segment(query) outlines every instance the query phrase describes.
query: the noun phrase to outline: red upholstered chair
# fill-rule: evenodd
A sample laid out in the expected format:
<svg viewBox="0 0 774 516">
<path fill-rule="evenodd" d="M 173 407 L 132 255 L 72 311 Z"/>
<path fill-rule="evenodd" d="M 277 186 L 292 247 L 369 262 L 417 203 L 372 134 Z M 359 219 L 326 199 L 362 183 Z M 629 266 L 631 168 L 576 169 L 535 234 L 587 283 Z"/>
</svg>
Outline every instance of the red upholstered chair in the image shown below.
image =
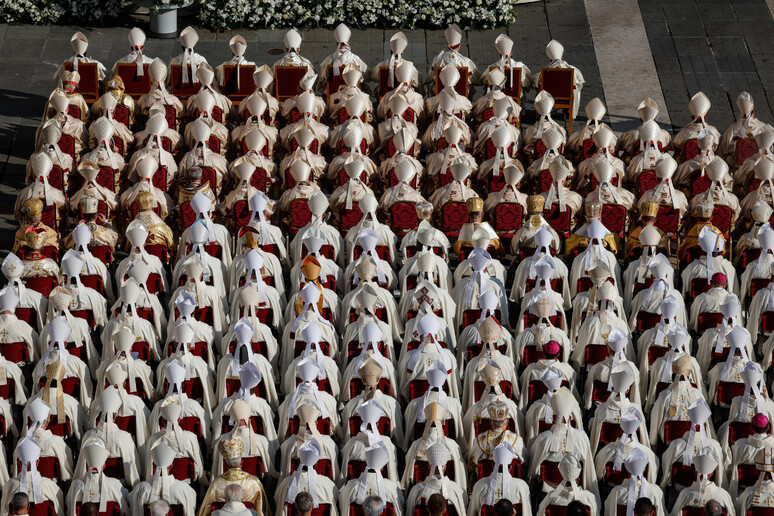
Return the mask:
<svg viewBox="0 0 774 516">
<path fill-rule="evenodd" d="M 448 202 L 441 207 L 440 220 L 440 229 L 449 237 L 458 237 L 461 228 L 468 220 L 468 212 L 465 202 Z"/>
<path fill-rule="evenodd" d="M 58 282 L 56 278 L 52 276 L 48 276 L 44 277 L 39 277 L 25 278 L 22 280 L 25 286 L 30 289 L 40 293 L 44 297 L 48 297 L 50 293 L 58 284 Z"/>
<path fill-rule="evenodd" d="M 317 462 L 313 468 L 317 474 L 332 478 L 332 464 L 330 459 L 326 458 L 320 458 Z M 300 459 L 296 457 L 291 460 L 291 474 L 295 472 L 299 466 L 300 462 Z"/>
<path fill-rule="evenodd" d="M 137 74 L 137 65 L 134 63 L 119 63 L 116 68 L 116 72 L 123 80 L 125 87 L 125 93 L 129 95 L 136 100 L 143 95 L 150 91 L 151 83 L 150 77 L 148 71 L 149 64 L 143 64 L 144 72 L 141 76 Z"/>
<path fill-rule="evenodd" d="M 560 211 L 558 204 L 554 204 L 545 210 L 543 214 L 544 218 L 555 231 L 566 238 L 569 236 L 572 224 L 572 214 L 570 208 L 566 207 L 565 211 Z"/>
<path fill-rule="evenodd" d="M 660 323 L 661 315 L 657 313 L 647 312 L 642 310 L 637 313 L 636 320 L 636 327 L 638 331 L 643 332 L 648 329 L 656 326 Z"/>
<path fill-rule="evenodd" d="M 567 505 L 553 505 L 553 504 L 546 507 L 545 512 L 545 516 L 566 516 L 567 512 Z M 586 506 L 586 512 L 588 516 L 592 516 L 590 508 Z"/>
<path fill-rule="evenodd" d="M 744 391 L 744 383 L 728 382 L 724 382 L 720 381 L 717 387 L 717 395 L 716 399 L 718 404 L 729 406 L 734 397 L 741 396 Z"/>
<path fill-rule="evenodd" d="M 699 168 L 690 174 L 690 191 L 692 196 L 696 196 L 706 191 L 710 188 L 711 184 L 711 180 L 707 174 Z"/>
<path fill-rule="evenodd" d="M 490 476 L 494 469 L 495 464 L 492 459 L 480 459 L 477 465 L 477 474 L 479 479 Z M 508 468 L 508 469 L 511 476 L 517 478 L 524 478 L 526 471 L 523 470 L 521 461 L 514 458 Z"/>
<path fill-rule="evenodd" d="M 29 362 L 30 358 L 30 351 L 28 345 L 24 342 L 17 342 L 13 343 L 0 343 L 0 354 L 7 360 L 16 364 Z"/>
<path fill-rule="evenodd" d="M 689 421 L 678 421 L 666 421 L 664 424 L 664 443 L 669 444 L 674 440 L 682 437 L 690 428 L 691 422 Z"/>
<path fill-rule="evenodd" d="M 737 465 L 737 469 L 740 491 L 755 484 L 760 473 L 757 469 L 754 463 L 752 464 L 741 464 Z M 774 511 L 771 512 L 774 516 Z"/>
<path fill-rule="evenodd" d="M 340 230 L 344 235 L 350 229 L 358 224 L 363 215 L 358 202 L 352 202 L 352 209 L 346 209 L 343 205 L 340 209 L 340 217 L 341 221 Z"/>
<path fill-rule="evenodd" d="M 380 435 L 389 436 L 392 428 L 392 422 L 388 416 L 383 416 L 377 421 L 376 425 Z M 349 418 L 348 422 L 350 435 L 355 437 L 360 432 L 360 428 L 362 424 L 362 419 L 357 415 Z"/>
<path fill-rule="evenodd" d="M 495 207 L 490 218 L 493 228 L 501 238 L 510 238 L 522 227 L 524 216 L 524 208 L 521 204 L 507 202 L 509 203 L 498 203 Z"/>
<path fill-rule="evenodd" d="M 697 156 L 699 153 L 699 149 L 698 144 L 696 139 L 690 139 L 685 142 L 683 149 L 682 156 L 682 162 L 690 160 Z"/>
<path fill-rule="evenodd" d="M 721 324 L 723 319 L 723 314 L 720 312 L 703 312 L 698 314 L 697 319 L 697 323 L 698 331 L 701 333 L 709 329 L 714 328 Z"/>
<path fill-rule="evenodd" d="M 417 482 L 422 482 L 430 475 L 430 464 L 425 460 L 415 460 L 413 468 L 413 475 L 411 480 Z M 457 474 L 455 465 L 453 460 L 448 461 L 444 472 L 445 476 L 451 479 L 455 479 Z M 462 471 L 461 474 L 465 474 Z"/>
<path fill-rule="evenodd" d="M 758 145 L 754 138 L 740 138 L 736 140 L 736 150 L 735 157 L 737 165 L 743 164 L 746 159 L 758 152 Z"/>
<path fill-rule="evenodd" d="M 54 480 L 60 479 L 61 474 L 61 466 L 57 457 L 55 456 L 40 456 L 38 467 L 38 472 L 44 477 Z M 19 461 L 16 462 L 20 465 Z M 17 465 L 17 470 L 19 469 Z"/>
<path fill-rule="evenodd" d="M 717 205 L 714 208 L 711 219 L 711 223 L 717 227 L 725 235 L 729 236 L 734 219 L 734 211 L 729 206 Z"/>
<path fill-rule="evenodd" d="M 637 177 L 636 184 L 636 188 L 640 196 L 647 191 L 655 187 L 659 183 L 659 179 L 656 175 L 654 170 L 643 170 Z"/>
<path fill-rule="evenodd" d="M 573 93 L 575 88 L 573 68 L 551 68 L 545 67 L 541 69 L 540 82 L 540 90 L 548 91 L 555 100 L 554 109 L 569 109 L 568 126 L 568 132 L 572 131 L 574 97 Z"/>
<path fill-rule="evenodd" d="M 603 361 L 609 355 L 609 347 L 605 344 L 587 344 L 584 350 L 584 357 L 587 369 L 596 364 Z"/>
<path fill-rule="evenodd" d="M 28 509 L 29 516 L 56 516 L 56 512 L 54 506 L 52 502 L 48 500 L 45 500 L 41 502 L 36 504 L 31 502 Z M 10 506 L 9 511 L 10 513 Z"/>
<path fill-rule="evenodd" d="M 661 346 L 651 345 L 648 349 L 648 363 L 651 367 L 655 361 L 659 358 L 667 354 L 669 349 L 669 346 Z"/>
<path fill-rule="evenodd" d="M 365 388 L 361 378 L 353 378 L 349 384 L 350 397 L 354 398 L 361 394 Z M 395 397 L 395 390 L 390 382 L 388 378 L 381 378 L 378 384 L 377 389 L 381 391 L 386 395 Z"/>
<path fill-rule="evenodd" d="M 758 291 L 769 286 L 774 279 L 774 278 L 752 278 L 749 288 L 749 298 L 752 299 Z"/>
<path fill-rule="evenodd" d="M 317 420 L 317 428 L 320 433 L 324 435 L 331 435 L 332 427 L 331 423 L 330 418 L 321 418 Z M 297 434 L 300 423 L 298 416 L 294 416 L 293 418 L 289 420 L 288 431 L 288 435 L 292 435 Z"/>
<path fill-rule="evenodd" d="M 621 238 L 622 238 L 626 229 L 627 221 L 627 210 L 625 206 L 622 205 L 606 204 L 602 208 L 602 212 L 600 220 L 607 229 L 612 233 L 617 234 Z"/>
<path fill-rule="evenodd" d="M 660 205 L 654 224 L 656 227 L 668 234 L 675 234 L 679 228 L 680 220 L 680 211 L 670 205 Z"/>
<path fill-rule="evenodd" d="M 401 237 L 419 225 L 419 220 L 416 211 L 416 204 L 413 202 L 395 202 L 390 206 L 389 213 L 390 225 L 397 236 Z"/>
</svg>

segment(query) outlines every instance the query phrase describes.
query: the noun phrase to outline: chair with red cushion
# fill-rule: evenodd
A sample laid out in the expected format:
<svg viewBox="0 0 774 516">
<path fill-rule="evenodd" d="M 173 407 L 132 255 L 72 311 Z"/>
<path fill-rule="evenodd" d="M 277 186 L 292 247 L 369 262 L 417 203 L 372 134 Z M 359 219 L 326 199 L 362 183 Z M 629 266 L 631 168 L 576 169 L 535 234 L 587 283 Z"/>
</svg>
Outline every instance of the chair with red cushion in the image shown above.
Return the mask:
<svg viewBox="0 0 774 516">
<path fill-rule="evenodd" d="M 661 319 L 661 315 L 657 313 L 648 312 L 641 310 L 637 313 L 636 320 L 636 325 L 637 331 L 643 332 L 658 325 Z"/>
<path fill-rule="evenodd" d="M 688 161 L 692 159 L 698 155 L 700 151 L 699 150 L 698 143 L 696 139 L 690 139 L 685 142 L 683 149 L 682 156 L 682 162 Z"/>
<path fill-rule="evenodd" d="M 332 479 L 332 472 L 333 472 L 331 460 L 327 458 L 320 458 L 314 466 L 313 468 L 318 475 L 322 475 Z M 300 464 L 300 460 L 297 456 L 291 460 L 291 474 L 293 474 L 298 468 Z"/>
<path fill-rule="evenodd" d="M 310 223 L 312 216 L 306 199 L 296 199 L 290 202 L 290 222 L 291 230 L 296 232 Z"/>
<path fill-rule="evenodd" d="M 415 482 L 422 482 L 430 475 L 430 464 L 425 460 L 415 460 L 413 468 L 413 475 L 411 480 Z M 444 475 L 450 479 L 456 479 L 456 467 L 453 460 L 449 460 L 445 468 Z"/>
<path fill-rule="evenodd" d="M 659 182 L 654 170 L 645 170 L 640 172 L 638 176 L 636 181 L 638 194 L 641 195 L 647 191 L 654 188 Z"/>
<path fill-rule="evenodd" d="M 711 180 L 707 174 L 701 169 L 698 169 L 691 173 L 690 178 L 690 188 L 691 196 L 696 196 L 706 191 L 710 188 L 711 184 Z"/>
<path fill-rule="evenodd" d="M 47 298 L 52 290 L 59 284 L 56 278 L 52 276 L 46 276 L 44 277 L 36 277 L 24 278 L 22 281 L 26 287 L 40 293 L 42 296 Z"/>
<path fill-rule="evenodd" d="M 736 152 L 735 157 L 737 165 L 743 164 L 745 160 L 751 157 L 758 152 L 759 148 L 755 138 L 740 138 L 736 140 Z"/>
<path fill-rule="evenodd" d="M 677 209 L 669 205 L 660 205 L 656 217 L 654 224 L 659 229 L 668 234 L 674 234 L 678 232 L 680 221 L 680 211 Z"/>
<path fill-rule="evenodd" d="M 758 291 L 769 286 L 774 279 L 774 278 L 753 278 L 750 283 L 749 290 L 749 298 L 752 299 Z"/>
<path fill-rule="evenodd" d="M 550 461 L 543 461 L 539 466 L 539 480 L 554 486 L 561 484 L 563 478 L 558 467 L 558 462 Z"/>
<path fill-rule="evenodd" d="M 91 288 L 95 290 L 99 293 L 104 296 L 105 288 L 103 279 L 101 275 L 94 274 L 92 275 L 80 275 L 81 282 L 85 287 Z"/>
<path fill-rule="evenodd" d="M 622 484 L 624 480 L 628 479 L 631 476 L 623 465 L 622 466 L 620 471 L 615 471 L 613 462 L 609 462 L 605 464 L 605 472 L 602 481 L 606 484 L 610 486 L 614 486 Z"/>
<path fill-rule="evenodd" d="M 416 211 L 416 204 L 413 202 L 407 202 L 396 202 L 391 205 L 389 211 L 390 225 L 393 231 L 400 238 L 419 225 L 419 220 Z"/>
<path fill-rule="evenodd" d="M 711 284 L 707 280 L 706 278 L 695 278 L 690 281 L 689 292 L 691 297 L 695 298 L 702 293 L 707 292 L 711 288 Z"/>
<path fill-rule="evenodd" d="M 440 229 L 446 236 L 455 238 L 459 236 L 460 229 L 468 222 L 468 212 L 465 202 L 448 202 L 441 207 L 440 220 Z"/>
<path fill-rule="evenodd" d="M 487 477 L 491 475 L 494 469 L 495 464 L 492 459 L 479 459 L 477 466 L 477 474 L 479 479 Z M 524 478 L 522 475 L 526 473 L 521 462 L 517 459 L 513 459 L 508 468 L 510 475 L 515 478 Z"/>
<path fill-rule="evenodd" d="M 669 349 L 669 346 L 663 346 L 651 345 L 648 349 L 647 356 L 648 354 L 648 363 L 651 367 L 655 361 L 659 358 L 667 354 Z"/>
<path fill-rule="evenodd" d="M 30 351 L 28 345 L 24 342 L 16 342 L 14 343 L 0 343 L 0 354 L 7 360 L 16 364 L 19 364 L 29 362 L 30 358 Z"/>
<path fill-rule="evenodd" d="M 39 503 L 34 503 L 30 502 L 27 515 L 32 516 L 56 516 L 57 513 L 52 502 L 48 500 L 45 500 Z"/>
<path fill-rule="evenodd" d="M 609 347 L 605 344 L 587 344 L 584 350 L 584 356 L 586 367 L 587 369 L 596 364 L 605 360 L 609 353 Z"/>
<path fill-rule="evenodd" d="M 37 468 L 41 476 L 54 480 L 59 479 L 61 474 L 61 466 L 57 456 L 41 456 Z"/>
<path fill-rule="evenodd" d="M 602 212 L 600 220 L 607 229 L 612 233 L 616 234 L 622 239 L 626 229 L 627 217 L 627 210 L 624 205 L 606 204 L 602 208 Z"/>
<path fill-rule="evenodd" d="M 362 218 L 363 214 L 359 206 L 359 202 L 352 202 L 352 209 L 346 209 L 343 205 L 340 209 L 340 214 L 341 224 L 340 231 L 343 235 L 350 229 L 358 224 Z"/>
<path fill-rule="evenodd" d="M 718 404 L 726 406 L 730 406 L 733 398 L 743 395 L 745 386 L 744 383 L 730 382 L 725 382 L 721 381 L 717 386 L 717 394 L 716 399 Z"/>
<path fill-rule="evenodd" d="M 570 208 L 566 207 L 565 211 L 559 211 L 559 204 L 554 204 L 545 210 L 543 214 L 544 218 L 555 231 L 566 238 L 569 237 L 572 223 L 572 214 Z"/>
<path fill-rule="evenodd" d="M 734 219 L 734 211 L 729 206 L 721 205 L 715 205 L 710 222 L 719 229 L 726 237 L 730 234 Z"/>
<path fill-rule="evenodd" d="M 57 415 L 50 415 L 48 420 L 47 429 L 51 431 L 55 435 L 62 437 L 66 439 L 73 435 L 72 432 L 72 425 L 69 417 L 65 416 L 65 421 L 59 424 Z"/>
<path fill-rule="evenodd" d="M 409 382 L 409 400 L 417 399 L 425 394 L 429 388 L 428 380 L 424 379 L 414 379 Z M 448 384 L 444 384 L 443 389 L 448 395 Z"/>
<path fill-rule="evenodd" d="M 381 416 L 377 422 L 376 426 L 380 434 L 384 436 L 389 436 L 392 429 L 392 422 L 390 418 L 386 416 Z M 355 436 L 360 432 L 360 428 L 362 424 L 362 420 L 358 414 L 349 418 L 348 422 L 350 435 Z"/>
<path fill-rule="evenodd" d="M 682 437 L 690 428 L 691 422 L 689 421 L 680 421 L 674 420 L 664 422 L 664 443 L 669 444 L 674 440 Z"/>
<path fill-rule="evenodd" d="M 496 205 L 492 213 L 491 220 L 493 228 L 498 235 L 502 238 L 512 238 L 515 233 L 522 227 L 524 215 L 524 208 L 521 204 L 508 202 L 504 202 Z"/>
<path fill-rule="evenodd" d="M 723 314 L 720 312 L 703 312 L 698 314 L 697 319 L 697 327 L 699 332 L 702 333 L 707 330 L 716 327 L 722 323 L 723 318 Z"/>
<path fill-rule="evenodd" d="M 319 432 L 324 435 L 331 435 L 332 429 L 330 418 L 319 418 L 316 425 Z M 298 416 L 294 416 L 293 418 L 288 420 L 288 435 L 292 435 L 297 434 L 300 423 Z"/>
</svg>

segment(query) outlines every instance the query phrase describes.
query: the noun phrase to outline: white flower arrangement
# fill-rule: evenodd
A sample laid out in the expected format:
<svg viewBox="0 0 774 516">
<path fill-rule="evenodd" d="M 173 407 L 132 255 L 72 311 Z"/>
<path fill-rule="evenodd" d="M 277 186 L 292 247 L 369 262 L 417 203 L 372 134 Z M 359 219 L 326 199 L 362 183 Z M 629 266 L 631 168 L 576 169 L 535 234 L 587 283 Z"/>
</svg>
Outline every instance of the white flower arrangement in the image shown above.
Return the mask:
<svg viewBox="0 0 774 516">
<path fill-rule="evenodd" d="M 219 29 L 251 28 L 332 28 L 345 20 L 355 28 L 381 27 L 400 28 L 427 28 L 442 29 L 454 22 L 464 29 L 484 29 L 508 25 L 515 20 L 515 0 L 464 0 L 458 3 L 447 0 L 363 0 L 354 1 L 336 0 L 152 0 L 152 10 L 157 11 L 164 8 L 194 6 L 203 25 Z M 137 0 L 0 0 L 0 21 L 7 23 L 48 24 L 70 22 L 94 23 L 116 18 L 131 12 Z"/>
<path fill-rule="evenodd" d="M 196 0 L 199 20 L 205 25 L 220 29 L 253 28 L 331 28 L 346 20 L 354 28 L 384 27 L 399 28 L 428 28 L 441 29 L 455 22 L 463 29 L 484 29 L 508 25 L 515 20 L 515 0 L 466 0 L 462 2 L 451 2 L 447 0 L 362 0 L 346 2 L 341 0 Z"/>
<path fill-rule="evenodd" d="M 90 24 L 116 18 L 131 11 L 135 4 L 134 0 L 0 0 L 0 20 L 6 23 L 19 23 L 48 24 L 68 22 L 86 22 Z"/>
<path fill-rule="evenodd" d="M 193 0 L 153 0 L 151 8 L 152 12 L 157 12 L 162 9 L 177 8 L 184 8 L 190 6 L 193 2 Z"/>
</svg>

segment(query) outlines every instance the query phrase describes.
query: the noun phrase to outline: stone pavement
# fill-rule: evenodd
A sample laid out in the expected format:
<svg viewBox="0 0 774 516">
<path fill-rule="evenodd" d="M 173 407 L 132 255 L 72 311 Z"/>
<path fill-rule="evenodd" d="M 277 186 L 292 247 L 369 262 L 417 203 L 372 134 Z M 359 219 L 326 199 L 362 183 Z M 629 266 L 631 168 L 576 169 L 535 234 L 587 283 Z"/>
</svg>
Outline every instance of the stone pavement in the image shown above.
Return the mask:
<svg viewBox="0 0 774 516">
<path fill-rule="evenodd" d="M 659 120 L 676 131 L 689 120 L 688 99 L 701 88 L 714 104 L 707 119 L 722 130 L 733 120 L 737 93 L 745 89 L 753 95 L 760 118 L 773 121 L 768 85 L 774 83 L 774 20 L 765 0 L 546 0 L 519 6 L 516 22 L 506 29 L 467 33 L 461 49 L 482 68 L 498 59 L 492 41 L 504 30 L 515 41 L 514 54 L 536 73 L 547 60 L 543 49 L 552 37 L 565 45 L 565 59 L 582 70 L 585 80 L 578 123 L 584 123 L 583 105 L 594 97 L 609 98 L 609 112 L 615 131 L 637 126 L 636 106 L 648 94 L 666 107 Z M 140 16 L 126 21 L 126 27 L 88 28 L 69 26 L 36 27 L 0 25 L 0 162 L 0 201 L 8 207 L 0 213 L 0 245 L 9 248 L 16 225 L 11 208 L 18 190 L 24 187 L 24 166 L 33 149 L 33 138 L 47 97 L 53 86 L 52 76 L 60 63 L 71 54 L 69 39 L 76 30 L 84 31 L 90 42 L 88 54 L 109 67 L 127 52 L 127 32 L 133 24 L 147 29 L 147 20 Z M 243 34 L 249 45 L 246 56 L 260 64 L 272 64 L 277 58 L 268 51 L 282 48 L 283 31 L 272 30 L 215 32 L 200 28 L 197 49 L 213 66 L 231 57 L 227 41 L 236 33 Z M 406 54 L 423 74 L 444 43 L 443 31 L 404 30 L 410 42 Z M 394 30 L 353 30 L 352 48 L 371 66 L 389 56 L 389 39 Z M 318 65 L 336 45 L 330 30 L 314 29 L 305 33 L 302 53 Z M 168 61 L 181 50 L 177 40 L 147 39 L 145 54 Z M 529 124 L 534 118 L 530 94 L 523 120 Z M 196 20 L 180 19 L 180 28 Z M 641 18 L 636 12 L 638 1 Z"/>
</svg>

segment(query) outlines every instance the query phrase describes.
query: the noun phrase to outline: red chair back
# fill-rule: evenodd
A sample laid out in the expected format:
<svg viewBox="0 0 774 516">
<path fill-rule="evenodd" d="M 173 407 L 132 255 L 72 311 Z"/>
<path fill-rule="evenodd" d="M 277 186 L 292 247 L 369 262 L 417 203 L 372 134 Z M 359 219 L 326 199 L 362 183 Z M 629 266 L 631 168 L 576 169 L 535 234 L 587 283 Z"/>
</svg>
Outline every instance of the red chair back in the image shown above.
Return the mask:
<svg viewBox="0 0 774 516">
<path fill-rule="evenodd" d="M 412 202 L 394 202 L 390 208 L 390 223 L 391 227 L 397 236 L 402 237 L 411 230 L 416 228 L 419 224 L 419 220 L 416 211 L 416 204 Z"/>
<path fill-rule="evenodd" d="M 29 348 L 25 342 L 17 342 L 13 343 L 0 343 L 0 353 L 5 359 L 18 365 L 24 363 L 29 362 L 30 358 Z"/>
<path fill-rule="evenodd" d="M 699 150 L 698 143 L 696 139 L 690 139 L 685 142 L 683 149 L 683 162 L 690 160 L 697 156 L 699 154 Z"/>
<path fill-rule="evenodd" d="M 736 161 L 737 165 L 743 164 L 745 160 L 751 157 L 758 152 L 758 145 L 754 138 L 741 138 L 736 141 Z"/>
<path fill-rule="evenodd" d="M 673 234 L 677 232 L 680 222 L 680 211 L 668 205 L 660 205 L 654 224 L 656 227 L 669 234 Z"/>
<path fill-rule="evenodd" d="M 562 235 L 566 238 L 568 237 L 571 229 L 572 219 L 572 214 L 569 207 L 566 207 L 565 211 L 560 212 L 558 204 L 553 204 L 543 214 L 544 218 L 553 229 L 558 233 Z"/>
<path fill-rule="evenodd" d="M 508 238 L 512 237 L 522 226 L 524 217 L 524 207 L 517 203 L 501 203 L 495 206 L 491 219 L 493 224 L 493 228 L 501 237 Z"/>
<path fill-rule="evenodd" d="M 148 72 L 149 64 L 143 64 L 144 71 L 142 75 L 137 74 L 137 64 L 133 62 L 131 63 L 121 63 L 117 64 L 116 69 L 117 74 L 122 78 L 125 86 L 125 93 L 129 95 L 136 100 L 143 95 L 150 91 L 151 83 L 150 77 Z"/>
<path fill-rule="evenodd" d="M 656 175 L 654 170 L 644 170 L 638 175 L 637 180 L 637 189 L 640 196 L 647 191 L 655 187 L 659 183 L 659 179 Z"/>
<path fill-rule="evenodd" d="M 619 205 L 605 204 L 602 208 L 601 221 L 606 228 L 612 233 L 622 236 L 626 228 L 627 216 L 627 210 L 625 206 Z"/>
<path fill-rule="evenodd" d="M 691 423 L 690 421 L 681 421 L 674 420 L 664 422 L 664 441 L 667 445 L 674 440 L 680 438 L 690 429 Z"/>
<path fill-rule="evenodd" d="M 44 277 L 37 277 L 25 278 L 22 280 L 25 286 L 30 289 L 40 293 L 42 296 L 47 298 L 52 290 L 59 284 L 56 278 L 52 276 L 46 276 Z"/>
<path fill-rule="evenodd" d="M 697 319 L 697 323 L 698 331 L 701 333 L 709 329 L 714 328 L 721 324 L 723 319 L 723 314 L 720 312 L 703 312 L 698 314 Z"/>
</svg>

